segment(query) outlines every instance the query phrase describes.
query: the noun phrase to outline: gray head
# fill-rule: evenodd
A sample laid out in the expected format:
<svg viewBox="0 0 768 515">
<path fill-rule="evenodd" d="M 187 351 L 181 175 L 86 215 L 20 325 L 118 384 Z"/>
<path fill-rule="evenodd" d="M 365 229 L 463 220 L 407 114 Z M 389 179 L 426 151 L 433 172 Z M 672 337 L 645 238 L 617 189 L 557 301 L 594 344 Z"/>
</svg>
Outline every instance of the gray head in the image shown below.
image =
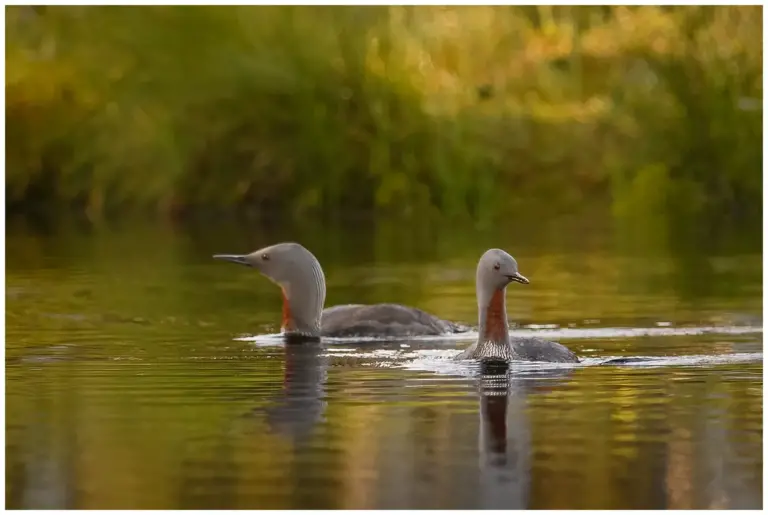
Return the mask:
<svg viewBox="0 0 768 515">
<path fill-rule="evenodd" d="M 321 315 L 326 293 L 324 274 L 318 261 L 310 251 L 298 243 L 287 242 L 266 247 L 245 255 L 218 254 L 213 258 L 228 261 L 257 269 L 260 273 L 282 288 L 284 298 L 282 328 L 285 333 L 309 336 L 320 336 Z"/>
<path fill-rule="evenodd" d="M 518 282 L 522 284 L 529 284 L 529 280 L 519 273 L 516 260 L 506 252 L 500 249 L 490 249 L 483 254 L 478 263 L 476 275 L 476 287 L 478 304 L 481 306 L 486 306 L 495 292 L 504 290 L 509 283 L 513 282 Z"/>
</svg>

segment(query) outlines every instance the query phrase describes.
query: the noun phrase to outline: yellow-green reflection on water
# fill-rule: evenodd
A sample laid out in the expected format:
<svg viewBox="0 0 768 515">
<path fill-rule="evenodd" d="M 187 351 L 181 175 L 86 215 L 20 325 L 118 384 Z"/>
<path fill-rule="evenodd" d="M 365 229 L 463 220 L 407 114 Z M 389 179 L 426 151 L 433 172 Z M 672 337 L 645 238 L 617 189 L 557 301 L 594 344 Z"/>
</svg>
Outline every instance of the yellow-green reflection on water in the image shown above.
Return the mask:
<svg viewBox="0 0 768 515">
<path fill-rule="evenodd" d="M 212 261 L 211 253 L 248 251 L 280 240 L 302 240 L 322 261 L 329 283 L 328 303 L 395 301 L 418 306 L 444 317 L 475 324 L 474 263 L 486 247 L 503 247 L 515 256 L 532 285 L 509 288 L 508 312 L 518 324 L 584 328 L 761 325 L 761 257 L 758 247 L 738 241 L 682 249 L 656 245 L 640 252 L 602 224 L 559 222 L 532 230 L 510 227 L 486 234 L 456 229 L 405 231 L 394 223 L 354 229 L 237 227 L 231 224 L 188 227 L 125 226 L 91 231 L 62 227 L 50 231 L 10 226 L 7 238 L 6 330 L 6 488 L 8 508 L 759 508 L 762 494 L 762 333 L 562 339 L 587 359 L 639 355 L 671 358 L 659 367 L 586 366 L 573 369 L 520 369 L 501 379 L 472 368 L 458 370 L 446 357 L 469 341 L 339 344 L 335 349 L 287 348 L 236 340 L 239 335 L 275 332 L 280 316 L 279 294 L 273 284 L 249 270 Z M 673 360 L 680 356 L 726 357 L 715 363 Z M 727 356 L 759 356 L 728 361 Z"/>
</svg>

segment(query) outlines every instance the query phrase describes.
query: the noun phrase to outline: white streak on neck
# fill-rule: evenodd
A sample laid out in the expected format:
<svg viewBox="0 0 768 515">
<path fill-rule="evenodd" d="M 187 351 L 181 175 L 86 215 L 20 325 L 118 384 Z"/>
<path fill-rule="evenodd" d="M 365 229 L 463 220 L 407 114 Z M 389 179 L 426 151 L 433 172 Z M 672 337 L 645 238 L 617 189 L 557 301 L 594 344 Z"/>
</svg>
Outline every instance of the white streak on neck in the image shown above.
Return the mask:
<svg viewBox="0 0 768 515">
<path fill-rule="evenodd" d="M 291 334 L 299 334 L 304 336 L 319 337 L 321 332 L 321 317 L 326 295 L 326 288 L 324 275 L 319 262 L 312 254 L 308 252 L 298 260 L 295 275 L 290 282 L 284 286 L 285 291 L 295 329 Z"/>
</svg>

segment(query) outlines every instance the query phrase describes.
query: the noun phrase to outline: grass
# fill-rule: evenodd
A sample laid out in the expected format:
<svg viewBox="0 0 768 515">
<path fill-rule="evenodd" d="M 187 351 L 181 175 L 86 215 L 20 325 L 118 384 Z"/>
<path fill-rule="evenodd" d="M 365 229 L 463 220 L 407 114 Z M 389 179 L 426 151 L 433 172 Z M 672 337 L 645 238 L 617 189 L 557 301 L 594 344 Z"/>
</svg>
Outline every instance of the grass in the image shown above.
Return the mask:
<svg viewBox="0 0 768 515">
<path fill-rule="evenodd" d="M 762 210 L 762 7 L 756 7 L 171 7 L 6 7 L 6 189 L 10 209 L 83 210 L 93 216 L 139 210 L 166 215 L 200 208 L 273 212 L 299 217 L 359 210 L 408 216 L 440 215 L 490 221 L 533 203 L 562 209 L 607 199 L 619 217 L 644 217 L 657 213 L 753 217 Z"/>
</svg>

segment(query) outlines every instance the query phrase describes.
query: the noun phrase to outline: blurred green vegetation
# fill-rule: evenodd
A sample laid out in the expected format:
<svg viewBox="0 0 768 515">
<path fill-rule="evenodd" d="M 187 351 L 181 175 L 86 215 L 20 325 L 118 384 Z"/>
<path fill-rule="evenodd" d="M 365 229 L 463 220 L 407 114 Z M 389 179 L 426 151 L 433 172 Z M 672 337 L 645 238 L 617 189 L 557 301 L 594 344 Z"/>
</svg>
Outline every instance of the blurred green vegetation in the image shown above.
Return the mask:
<svg viewBox="0 0 768 515">
<path fill-rule="evenodd" d="M 198 207 L 277 212 L 292 216 L 360 210 L 407 215 L 432 213 L 488 221 L 535 202 L 557 210 L 607 199 L 617 216 L 703 215 L 740 219 L 756 217 L 762 210 L 762 10 L 761 6 L 683 7 L 176 7 L 6 7 L 6 186 L 8 207 L 23 211 L 39 205 L 56 211 L 72 208 L 94 215 L 147 209 L 169 215 Z"/>
</svg>

